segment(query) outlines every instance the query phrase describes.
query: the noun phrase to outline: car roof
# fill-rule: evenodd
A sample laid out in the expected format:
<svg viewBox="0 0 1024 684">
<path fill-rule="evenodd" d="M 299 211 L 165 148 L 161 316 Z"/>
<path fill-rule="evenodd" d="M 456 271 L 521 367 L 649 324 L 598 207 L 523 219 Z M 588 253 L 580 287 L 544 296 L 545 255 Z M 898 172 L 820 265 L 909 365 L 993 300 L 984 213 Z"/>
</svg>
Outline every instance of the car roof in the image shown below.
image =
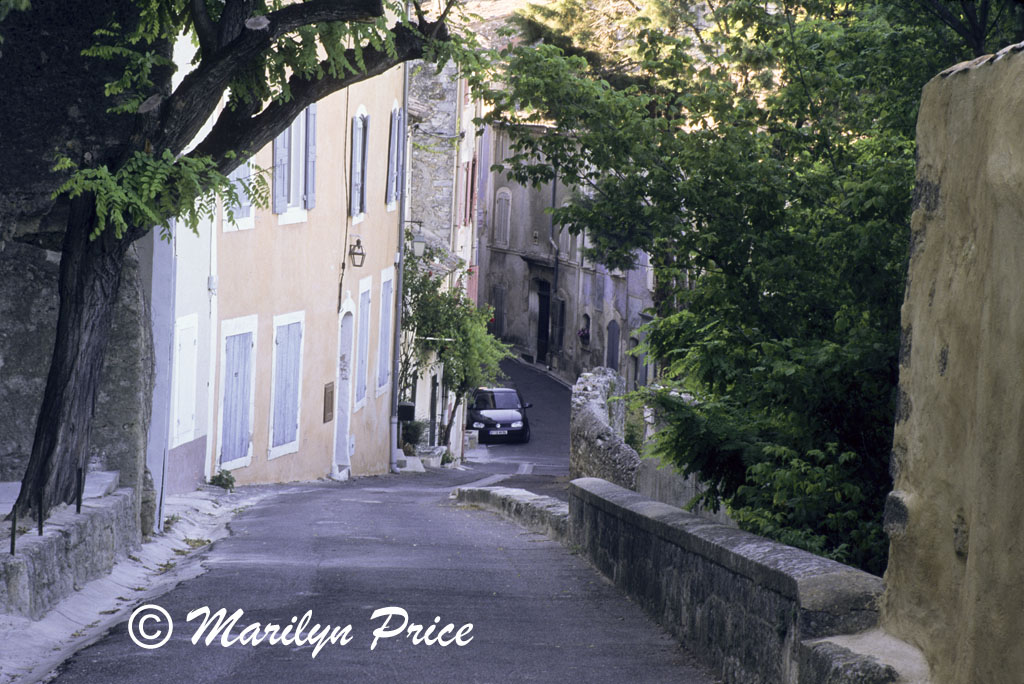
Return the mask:
<svg viewBox="0 0 1024 684">
<path fill-rule="evenodd" d="M 499 387 L 491 388 L 485 387 L 481 387 L 476 391 L 483 391 L 503 393 L 508 392 L 515 392 L 518 391 L 514 388 Z"/>
</svg>

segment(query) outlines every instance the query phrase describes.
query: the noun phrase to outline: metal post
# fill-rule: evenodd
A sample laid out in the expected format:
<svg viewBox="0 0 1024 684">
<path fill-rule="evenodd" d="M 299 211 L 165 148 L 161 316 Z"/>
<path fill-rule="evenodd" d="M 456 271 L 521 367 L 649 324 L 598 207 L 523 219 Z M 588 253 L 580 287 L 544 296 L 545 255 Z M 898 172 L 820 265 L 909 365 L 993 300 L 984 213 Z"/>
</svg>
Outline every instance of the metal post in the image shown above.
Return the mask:
<svg viewBox="0 0 1024 684">
<path fill-rule="evenodd" d="M 80 465 L 77 470 L 76 491 L 76 513 L 80 515 L 81 511 L 84 481 L 83 473 L 83 469 Z"/>
</svg>

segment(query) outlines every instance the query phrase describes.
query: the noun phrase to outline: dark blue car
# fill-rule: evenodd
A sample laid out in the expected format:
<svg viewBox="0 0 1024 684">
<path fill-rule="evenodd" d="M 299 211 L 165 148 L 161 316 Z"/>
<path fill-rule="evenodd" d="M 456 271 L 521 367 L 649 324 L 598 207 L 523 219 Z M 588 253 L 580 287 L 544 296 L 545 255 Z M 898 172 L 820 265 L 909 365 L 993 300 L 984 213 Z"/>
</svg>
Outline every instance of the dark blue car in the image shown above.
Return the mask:
<svg viewBox="0 0 1024 684">
<path fill-rule="evenodd" d="M 479 441 L 504 440 L 526 443 L 530 441 L 530 426 L 525 410 L 532 405 L 523 401 L 517 390 L 506 388 L 480 388 L 475 391 L 470 401 L 467 414 L 467 428 L 477 430 L 479 434 Z"/>
</svg>

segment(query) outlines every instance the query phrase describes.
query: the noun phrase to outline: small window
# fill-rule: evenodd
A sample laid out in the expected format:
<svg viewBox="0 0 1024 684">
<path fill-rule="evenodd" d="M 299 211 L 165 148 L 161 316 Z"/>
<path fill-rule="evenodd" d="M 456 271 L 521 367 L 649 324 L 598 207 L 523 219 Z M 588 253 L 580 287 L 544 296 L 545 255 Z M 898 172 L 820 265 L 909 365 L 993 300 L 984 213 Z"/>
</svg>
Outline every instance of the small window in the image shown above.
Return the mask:
<svg viewBox="0 0 1024 684">
<path fill-rule="evenodd" d="M 292 122 L 290 126 L 275 139 L 273 149 L 274 162 L 273 185 L 273 212 L 280 215 L 279 223 L 292 223 L 306 220 L 305 210 L 315 208 L 316 120 L 316 105 L 312 104 Z"/>
<path fill-rule="evenodd" d="M 495 207 L 493 231 L 494 244 L 506 247 L 509 243 L 510 221 L 510 212 L 511 192 L 504 188 L 498 191 L 495 202 Z"/>
<path fill-rule="evenodd" d="M 364 111 L 352 118 L 351 136 L 350 187 L 350 215 L 354 218 L 361 220 L 366 211 L 366 194 L 369 117 Z"/>
</svg>

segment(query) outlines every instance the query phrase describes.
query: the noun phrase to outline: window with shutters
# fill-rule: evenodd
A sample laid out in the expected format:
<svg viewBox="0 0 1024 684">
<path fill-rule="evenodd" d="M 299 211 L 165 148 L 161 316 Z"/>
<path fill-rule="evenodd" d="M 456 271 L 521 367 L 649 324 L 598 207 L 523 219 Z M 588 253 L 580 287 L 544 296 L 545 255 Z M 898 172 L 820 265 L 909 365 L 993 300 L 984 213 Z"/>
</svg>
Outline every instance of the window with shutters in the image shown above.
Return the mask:
<svg viewBox="0 0 1024 684">
<path fill-rule="evenodd" d="M 394 210 L 403 191 L 404 175 L 405 141 L 405 115 L 403 110 L 396 105 L 391 112 L 387 181 L 385 201 L 389 212 Z"/>
<path fill-rule="evenodd" d="M 221 321 L 220 372 L 220 414 L 218 422 L 218 460 L 220 468 L 232 469 L 251 464 L 255 387 L 254 361 L 256 354 L 256 343 L 257 315 Z"/>
<path fill-rule="evenodd" d="M 355 371 L 356 375 L 355 381 L 356 390 L 354 410 L 358 411 L 365 405 L 367 401 L 369 340 L 370 336 L 372 275 L 360 280 L 359 287 L 359 299 L 357 317 L 357 343 Z"/>
<path fill-rule="evenodd" d="M 391 355 L 393 331 L 394 292 L 394 267 L 390 267 L 381 272 L 380 320 L 378 344 L 377 371 L 377 395 L 379 396 L 385 392 L 391 379 L 392 361 Z"/>
<path fill-rule="evenodd" d="M 501 188 L 496 193 L 493 232 L 494 244 L 500 246 L 508 246 L 509 242 L 511 192 L 506 188 Z"/>
<path fill-rule="evenodd" d="M 304 322 L 304 311 L 274 316 L 274 346 L 272 364 L 271 385 L 269 458 L 273 459 L 283 455 L 297 452 L 299 448 L 299 431 L 301 400 L 302 358 L 302 346 Z"/>
<path fill-rule="evenodd" d="M 297 116 L 290 126 L 274 140 L 273 149 L 274 168 L 273 173 L 273 212 L 279 215 L 279 225 L 306 221 L 306 211 L 315 207 L 316 163 L 316 104 L 313 103 Z"/>
<path fill-rule="evenodd" d="M 351 131 L 350 190 L 350 214 L 357 223 L 362 220 L 366 212 L 366 193 L 369 122 L 369 117 L 364 108 L 360 107 L 356 116 L 352 118 Z"/>
<path fill-rule="evenodd" d="M 224 210 L 223 231 L 228 232 L 252 229 L 254 225 L 252 205 L 245 191 L 245 185 L 250 181 L 251 168 L 248 161 L 242 164 L 229 174 L 229 178 L 232 182 L 238 197 L 238 203 L 231 205 L 225 205 Z"/>
</svg>

